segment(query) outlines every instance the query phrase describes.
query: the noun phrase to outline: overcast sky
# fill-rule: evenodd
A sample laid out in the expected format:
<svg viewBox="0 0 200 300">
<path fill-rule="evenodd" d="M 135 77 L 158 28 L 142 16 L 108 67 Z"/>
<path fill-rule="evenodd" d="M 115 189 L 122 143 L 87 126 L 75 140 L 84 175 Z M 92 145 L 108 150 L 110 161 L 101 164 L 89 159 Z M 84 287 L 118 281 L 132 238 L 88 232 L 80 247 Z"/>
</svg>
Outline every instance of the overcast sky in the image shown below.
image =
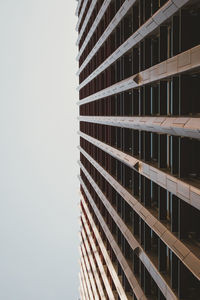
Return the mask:
<svg viewBox="0 0 200 300">
<path fill-rule="evenodd" d="M 78 68 L 75 58 L 77 54 L 77 49 L 75 45 L 77 34 L 74 29 L 77 22 L 75 11 L 78 2 L 74 0 L 0 0 L 0 300 L 69 300 L 78 299 L 78 273 L 79 269 L 78 260 L 79 256 L 78 247 L 79 240 L 78 235 L 79 217 L 78 206 L 79 197 L 77 176 L 78 170 L 76 162 L 78 155 L 76 148 L 78 141 L 76 134 L 77 128 L 77 108 L 76 104 L 78 97 L 76 90 L 78 82 L 75 74 Z"/>
</svg>

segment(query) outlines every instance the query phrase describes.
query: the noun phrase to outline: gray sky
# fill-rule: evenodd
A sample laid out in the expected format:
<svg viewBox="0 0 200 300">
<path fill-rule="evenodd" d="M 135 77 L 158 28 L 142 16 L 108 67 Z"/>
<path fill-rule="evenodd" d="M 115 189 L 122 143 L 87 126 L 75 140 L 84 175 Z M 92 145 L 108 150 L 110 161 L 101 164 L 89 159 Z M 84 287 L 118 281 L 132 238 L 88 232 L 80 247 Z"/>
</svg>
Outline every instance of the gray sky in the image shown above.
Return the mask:
<svg viewBox="0 0 200 300">
<path fill-rule="evenodd" d="M 0 299 L 7 300 L 70 300 L 77 299 L 78 291 L 78 259 L 79 255 L 78 248 L 79 239 L 78 234 L 78 202 L 79 198 L 77 177 L 78 169 L 76 162 L 78 156 L 76 148 L 78 141 L 76 134 L 77 128 L 77 115 L 78 109 L 76 105 L 78 97 L 76 89 L 78 82 L 75 74 L 78 68 L 75 58 L 77 54 L 75 43 L 78 35 L 74 30 L 77 20 L 75 13 L 77 2 L 73 0 L 0 0 L 0 158 Z"/>
</svg>

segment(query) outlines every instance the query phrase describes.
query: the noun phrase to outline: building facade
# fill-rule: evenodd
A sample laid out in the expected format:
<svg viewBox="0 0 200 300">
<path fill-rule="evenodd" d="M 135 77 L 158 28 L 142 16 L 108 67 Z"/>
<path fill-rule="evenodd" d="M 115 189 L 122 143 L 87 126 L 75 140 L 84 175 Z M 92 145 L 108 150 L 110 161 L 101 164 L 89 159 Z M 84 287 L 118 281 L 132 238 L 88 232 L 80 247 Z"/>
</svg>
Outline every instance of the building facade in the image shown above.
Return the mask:
<svg viewBox="0 0 200 300">
<path fill-rule="evenodd" d="M 79 67 L 78 74 L 79 78 L 80 144 L 80 187 L 81 193 L 80 208 L 81 212 L 80 219 L 81 224 L 80 235 L 80 299 L 143 300 L 147 299 L 164 300 L 186 299 L 199 300 L 200 296 L 200 32 L 200 0 L 79 0 L 76 13 L 78 17 L 77 29 L 79 34 L 77 42 Z"/>
</svg>

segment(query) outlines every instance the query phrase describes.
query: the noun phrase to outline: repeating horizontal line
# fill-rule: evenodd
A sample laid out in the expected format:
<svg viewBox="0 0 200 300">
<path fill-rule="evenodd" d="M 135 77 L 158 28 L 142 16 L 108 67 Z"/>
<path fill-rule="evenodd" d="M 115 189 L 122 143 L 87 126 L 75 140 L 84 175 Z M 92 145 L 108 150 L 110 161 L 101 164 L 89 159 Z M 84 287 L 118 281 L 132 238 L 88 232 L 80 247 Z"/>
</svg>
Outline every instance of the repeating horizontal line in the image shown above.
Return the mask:
<svg viewBox="0 0 200 300">
<path fill-rule="evenodd" d="M 78 76 L 95 54 L 100 48 L 119 23 L 131 7 L 135 2 L 137 0 L 126 0 L 121 7 L 114 17 L 97 42 L 80 67 L 77 73 Z M 77 57 L 77 61 L 79 59 L 82 52 L 83 51 L 82 48 L 81 48 Z M 86 43 L 90 40 L 89 39 L 88 37 L 86 42 L 85 40 L 85 44 Z M 90 28 L 93 29 L 93 28 L 94 27 Z"/>
<path fill-rule="evenodd" d="M 81 22 L 83 14 L 84 14 L 85 10 L 88 0 L 83 0 L 84 2 L 81 9 L 78 20 L 76 27 L 76 30 L 78 30 L 78 28 Z"/>
<path fill-rule="evenodd" d="M 78 105 L 82 105 L 109 96 L 128 90 L 135 88 L 160 80 L 165 79 L 171 76 L 188 71 L 200 68 L 200 44 L 199 46 L 194 47 L 171 58 L 167 59 L 167 60 L 149 68 L 139 73 L 129 77 L 119 82 L 87 97 L 77 102 Z"/>
<path fill-rule="evenodd" d="M 82 0 L 79 0 L 77 6 L 75 13 L 76 16 L 78 16 L 78 12 L 80 7 L 81 1 Z M 85 0 L 83 0 L 83 1 L 84 1 Z"/>
<path fill-rule="evenodd" d="M 200 260 L 177 238 L 173 234 L 155 217 L 135 198 L 118 182 L 107 172 L 87 153 L 81 148 L 80 149 L 81 152 L 113 187 L 123 198 L 133 209 L 143 220 L 148 226 L 154 230 L 159 237 L 179 258 L 191 271 L 199 280 L 200 278 Z M 82 170 L 87 170 L 83 166 L 80 162 L 79 164 Z M 87 179 L 89 174 L 87 171 Z"/>
<path fill-rule="evenodd" d="M 92 291 L 91 284 L 89 278 L 89 274 L 87 272 L 83 259 L 81 261 L 82 271 L 84 279 L 85 285 L 86 283 L 87 290 L 89 297 L 89 299 L 94 300 Z"/>
<path fill-rule="evenodd" d="M 90 259 L 90 262 L 92 266 L 94 275 L 96 280 L 97 286 L 98 284 L 98 288 L 100 295 L 100 300 L 106 299 L 101 283 L 99 277 L 96 267 L 93 257 L 90 252 L 89 244 L 89 242 L 92 248 L 92 249 L 96 249 L 94 250 L 92 250 L 94 255 L 95 255 L 94 252 L 97 251 L 96 247 L 92 247 L 93 242 L 90 231 L 88 232 L 86 228 L 87 235 L 88 234 L 90 234 L 89 239 L 89 241 L 87 239 L 86 234 L 84 230 L 82 231 L 83 237 L 88 253 L 90 253 L 90 255 L 88 259 Z M 85 228 L 87 225 L 84 215 L 82 217 L 82 221 L 84 222 Z M 129 300 L 127 299 L 125 298 L 125 300 Z M 117 282 L 120 283 L 120 282 L 121 281 Z M 89 229 L 88 226 L 87 228 Z M 108 265 L 107 266 L 108 268 Z M 117 274 L 116 275 L 117 277 Z"/>
<path fill-rule="evenodd" d="M 171 0 L 169 0 L 166 4 L 161 7 L 150 19 L 146 22 L 131 36 L 118 48 L 97 68 L 80 84 L 78 88 L 79 90 L 94 78 L 107 68 L 119 58 L 128 51 L 135 46 L 143 39 L 152 32 L 161 24 L 165 21 L 171 16 L 178 11 L 178 9 L 184 5 L 186 3 L 190 1 L 191 0 L 182 0 L 181 5 L 180 2 L 178 7 L 175 0 L 173 3 Z"/>
<path fill-rule="evenodd" d="M 83 52 L 90 39 L 95 31 L 100 22 L 108 7 L 111 1 L 112 0 L 105 0 L 100 9 L 93 23 L 93 24 L 90 29 L 85 39 L 83 44 L 82 45 L 78 55 L 76 59 L 78 60 Z M 82 36 L 80 34 L 76 43 L 79 44 L 80 41 Z"/>
<path fill-rule="evenodd" d="M 83 273 L 82 266 L 80 268 L 79 279 L 80 277 L 80 283 L 82 283 L 85 300 L 86 299 L 88 298 L 89 300 L 89 296 L 85 280 Z"/>
<path fill-rule="evenodd" d="M 108 254 L 103 241 L 95 224 L 85 203 L 84 199 L 82 197 L 82 201 L 84 208 L 87 213 L 87 218 L 88 218 L 94 232 L 100 248 L 104 258 L 107 266 L 112 277 L 114 283 L 116 287 L 118 294 L 122 296 L 126 300 L 126 295 L 124 291 L 123 287 L 121 283 L 114 267 Z M 91 244 L 93 248 L 93 250 L 95 254 L 98 253 L 96 246 L 91 235 L 90 240 Z M 87 223 L 86 223 L 84 215 L 82 217 L 85 223 L 86 229 L 88 233 L 89 229 Z M 107 285 L 105 285 L 106 287 L 107 289 Z"/>
<path fill-rule="evenodd" d="M 127 241 L 132 249 L 139 249 L 139 257 L 155 281 L 159 277 L 157 283 L 160 289 L 167 299 L 167 295 L 171 295 L 171 299 L 177 300 L 176 296 L 160 274 L 156 267 L 145 253 L 133 236 L 128 228 L 112 207 L 107 199 L 90 176 L 83 166 L 80 167 L 86 175 L 86 176 L 106 207 L 115 222 L 117 220 L 120 225 L 120 229 L 124 236 L 126 237 Z M 128 278 L 129 282 L 137 296 L 136 290 L 141 289 L 140 285 L 139 285 L 137 280 L 134 276 L 132 271 L 128 265 L 125 259 L 111 233 L 108 227 L 100 213 L 95 203 L 82 180 L 81 179 L 81 184 L 85 191 L 94 210 L 96 215 L 101 223 L 105 233 L 110 241 L 113 249 L 116 254 L 118 259 L 121 263 L 123 269 L 126 274 L 129 274 Z M 134 245 L 130 240 L 135 240 Z M 127 240 L 127 235 L 129 237 Z M 127 269 L 129 271 L 126 273 Z"/>
<path fill-rule="evenodd" d="M 92 1 L 89 8 L 86 16 L 84 20 L 83 24 L 79 33 L 79 37 L 81 37 L 87 25 L 89 18 L 90 18 L 93 11 L 97 2 L 97 0 L 92 0 Z M 77 45 L 78 45 L 77 41 L 76 44 Z"/>
<path fill-rule="evenodd" d="M 121 151 L 102 142 L 96 139 L 81 132 L 78 132 L 80 136 L 93 144 L 109 154 L 119 160 L 133 169 L 134 169 L 144 176 L 151 180 L 175 195 L 186 202 L 200 210 L 200 189 L 193 186 L 187 183 L 152 166 L 136 158 Z"/>
<path fill-rule="evenodd" d="M 91 263 L 87 254 L 86 249 L 84 244 L 82 244 L 81 247 L 81 249 L 83 253 L 84 257 L 85 265 L 87 269 L 87 273 L 90 279 L 91 284 L 94 295 L 94 299 L 99 300 L 100 300 L 98 294 L 95 282 L 95 280 L 92 268 L 91 267 Z"/>
<path fill-rule="evenodd" d="M 87 196 L 90 203 L 94 210 L 96 215 L 104 230 L 104 232 L 107 237 L 112 248 L 115 253 L 120 264 L 134 292 L 138 299 L 144 300 L 148 300 L 147 299 L 142 290 L 137 280 L 133 274 L 133 273 L 125 259 L 119 247 L 113 237 L 107 225 L 101 215 L 97 207 L 87 189 L 84 183 L 80 177 L 80 181 L 83 188 Z M 175 299 L 177 298 L 173 298 L 171 299 Z"/>
<path fill-rule="evenodd" d="M 80 298 L 81 300 L 85 300 L 86 299 L 85 292 L 83 285 L 81 275 L 80 277 L 80 272 L 79 275 L 79 281 L 80 285 L 79 288 Z"/>
<path fill-rule="evenodd" d="M 78 119 L 81 121 L 93 123 L 106 125 L 118 127 L 127 128 L 138 130 L 142 130 L 150 132 L 154 132 L 162 134 L 166 134 L 186 137 L 200 139 L 200 118 L 182 117 L 167 117 L 163 116 L 155 117 L 143 116 L 139 117 L 133 116 L 135 117 L 128 117 L 122 116 L 124 117 L 106 116 L 107 117 L 101 116 L 80 116 Z"/>
</svg>

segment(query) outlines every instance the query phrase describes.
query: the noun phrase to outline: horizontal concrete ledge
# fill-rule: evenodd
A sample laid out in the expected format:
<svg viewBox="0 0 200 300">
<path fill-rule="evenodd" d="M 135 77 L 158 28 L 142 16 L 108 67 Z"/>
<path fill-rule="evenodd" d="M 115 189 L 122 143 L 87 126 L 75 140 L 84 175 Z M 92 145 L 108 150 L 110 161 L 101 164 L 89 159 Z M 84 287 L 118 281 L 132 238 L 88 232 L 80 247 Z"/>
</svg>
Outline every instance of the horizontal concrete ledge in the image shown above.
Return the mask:
<svg viewBox="0 0 200 300">
<path fill-rule="evenodd" d="M 88 0 L 83 0 L 84 2 L 81 9 L 78 20 L 76 27 L 77 32 L 78 30 L 78 28 L 81 22 L 83 14 L 84 14 L 85 10 Z"/>
<path fill-rule="evenodd" d="M 124 54 L 136 45 L 143 39 L 151 33 L 161 24 L 165 21 L 171 16 L 179 10 L 182 6 L 191 0 L 189 0 L 175 1 L 170 0 L 164 5 L 149 19 L 131 36 L 118 48 L 97 68 L 79 85 L 79 90 L 108 67 Z"/>
<path fill-rule="evenodd" d="M 85 192 L 90 203 L 93 208 L 96 215 L 103 228 L 104 232 L 107 237 L 112 248 L 115 253 L 120 264 L 125 273 L 128 280 L 137 298 L 143 300 L 148 300 L 147 299 L 142 290 L 137 280 L 133 274 L 133 273 L 125 259 L 118 245 L 114 239 L 106 223 L 102 217 L 97 207 L 87 189 L 84 183 L 81 178 L 79 178 L 82 186 Z"/>
<path fill-rule="evenodd" d="M 79 135 L 85 139 L 101 149 L 122 162 L 127 165 L 131 168 L 134 169 L 144 176 L 151 180 L 183 200 L 193 206 L 200 210 L 200 189 L 186 183 L 178 179 L 173 176 L 166 173 L 148 164 L 143 162 L 140 160 L 121 151 L 87 135 L 81 132 L 78 132 Z M 135 165 L 139 165 L 139 168 L 137 169 L 134 168 Z"/>
<path fill-rule="evenodd" d="M 89 261 L 94 275 L 95 281 L 97 285 L 98 291 L 100 295 L 100 300 L 103 299 L 107 300 L 106 299 L 101 282 L 100 283 L 100 279 L 96 268 L 95 262 L 92 255 L 90 251 L 89 244 L 85 234 L 84 230 L 82 231 L 84 242 L 85 242 L 85 246 L 88 254 L 88 261 Z"/>
<path fill-rule="evenodd" d="M 90 18 L 94 8 L 95 8 L 95 6 L 97 2 L 97 0 L 92 0 L 92 1 L 89 8 L 86 16 L 84 20 L 83 24 L 79 33 L 79 34 L 80 39 L 85 29 Z M 80 24 L 77 24 L 77 30 L 79 25 Z M 78 44 L 76 41 L 76 45 L 78 46 Z"/>
<path fill-rule="evenodd" d="M 86 299 L 85 292 L 83 285 L 82 280 L 80 273 L 79 274 L 79 284 L 80 282 L 79 289 L 80 299 L 83 300 L 85 300 Z"/>
<path fill-rule="evenodd" d="M 85 272 L 87 273 L 89 280 L 92 292 L 93 292 L 94 296 L 94 300 L 99 300 L 99 299 L 96 287 L 95 282 L 89 262 L 87 256 L 85 252 L 85 249 L 83 245 L 81 246 L 82 258 L 82 262 L 85 266 Z"/>
<path fill-rule="evenodd" d="M 95 231 L 95 236 L 97 240 L 107 266 L 112 277 L 114 283 L 118 292 L 119 296 L 122 295 L 123 297 L 123 299 L 128 300 L 125 293 L 117 274 L 115 269 L 106 250 L 106 249 L 99 233 L 96 227 L 96 226 L 90 216 L 90 225 L 92 226 L 94 233 Z M 86 231 L 89 236 L 89 241 L 92 248 L 95 256 L 97 255 L 99 256 L 97 249 L 91 234 L 84 215 L 82 216 L 82 220 L 85 226 Z M 89 213 L 87 210 L 87 215 L 88 219 L 89 217 L 88 213 Z M 84 200 L 85 199 L 82 199 L 82 203 Z"/>
<path fill-rule="evenodd" d="M 92 58 L 100 48 L 106 40 L 108 37 L 119 23 L 131 7 L 135 2 L 137 0 L 126 0 L 121 7 L 103 33 L 91 51 L 86 58 L 83 63 L 80 67 L 77 73 L 78 76 Z M 86 39 L 81 49 L 77 58 L 78 60 L 84 49 L 86 44 L 89 42 L 89 37 L 86 37 Z M 102 18 L 102 14 L 98 17 L 101 18 Z M 96 27 L 96 25 L 95 21 L 93 25 L 95 25 Z M 99 19 L 98 22 L 100 21 Z"/>
<path fill-rule="evenodd" d="M 95 248 L 94 253 L 95 258 L 97 262 L 98 268 L 99 270 L 102 275 L 102 279 L 106 288 L 106 290 L 110 298 L 110 299 L 115 300 L 115 298 L 112 290 L 107 277 L 105 271 L 105 270 L 100 257 L 95 245 L 94 243 Z"/>
<path fill-rule="evenodd" d="M 81 105 L 109 96 L 131 89 L 135 88 L 160 80 L 165 79 L 171 76 L 178 74 L 195 69 L 200 69 L 200 44 L 199 46 L 194 47 L 171 58 L 152 67 L 119 82 L 111 86 L 89 96 L 81 100 L 76 104 Z M 140 78 L 137 83 L 134 79 L 136 77 Z"/>
<path fill-rule="evenodd" d="M 78 16 L 78 12 L 80 7 L 81 1 L 82 0 L 79 0 L 77 6 L 75 13 L 76 16 Z"/>
<path fill-rule="evenodd" d="M 81 147 L 80 150 L 81 152 L 90 162 L 102 175 L 112 186 L 122 197 L 133 209 L 143 220 L 159 237 L 176 255 L 197 278 L 200 279 L 200 260 L 176 237 L 172 233 L 155 217 L 151 214 L 147 208 L 146 208 L 135 198 L 118 182 L 104 169 L 85 151 Z M 90 178 L 90 175 L 80 162 L 79 163 L 82 170 L 84 169 L 87 173 L 87 178 Z M 187 261 L 186 258 L 191 254 L 191 259 Z"/>
<path fill-rule="evenodd" d="M 89 299 L 89 297 L 87 285 L 85 277 L 83 272 L 83 268 L 81 264 L 80 269 L 80 276 L 82 284 L 83 285 L 86 299 Z"/>
<path fill-rule="evenodd" d="M 87 212 L 87 216 L 95 234 L 95 236 L 98 242 L 98 244 L 100 248 L 104 258 L 107 266 L 109 270 L 116 287 L 119 295 L 122 295 L 126 300 L 126 296 L 123 288 L 115 270 L 108 254 L 105 247 L 100 235 L 95 224 L 87 207 L 83 198 L 82 197 L 82 201 L 85 211 Z M 102 265 L 100 272 L 102 273 L 101 269 L 103 268 L 103 270 L 104 270 L 100 257 L 93 239 L 91 235 L 90 236 L 90 242 L 94 252 L 95 257 L 97 258 L 98 266 L 99 268 L 99 265 Z M 87 232 L 88 234 L 90 231 L 85 219 L 85 218 L 84 214 L 82 218 L 84 220 Z M 105 287 L 110 289 L 110 284 L 109 286 L 108 280 L 106 284 L 104 283 Z M 104 280 L 103 276 L 107 277 L 105 273 L 105 271 L 102 277 L 103 281 Z"/>
<path fill-rule="evenodd" d="M 84 260 L 88 275 L 90 279 L 90 281 L 94 295 L 94 299 L 96 300 L 100 300 L 100 298 L 99 298 L 95 282 L 96 281 L 95 278 L 92 267 L 91 268 L 91 263 L 87 254 L 85 245 L 83 244 L 81 245 L 81 249 L 83 256 L 83 260 Z"/>
<path fill-rule="evenodd" d="M 88 295 L 89 295 L 89 299 L 91 299 L 95 300 L 93 296 L 92 289 L 89 277 L 89 275 L 86 268 L 85 264 L 83 260 L 83 257 L 81 260 L 81 264 L 83 275 L 87 289 Z"/>
<path fill-rule="evenodd" d="M 89 41 L 96 29 L 105 13 L 111 1 L 112 0 L 105 0 L 100 9 L 93 23 L 93 24 L 90 29 L 82 45 L 78 55 L 76 59 L 78 60 L 82 54 L 85 48 Z M 79 36 L 76 43 L 78 45 L 81 39 L 82 35 L 79 35 Z"/>
<path fill-rule="evenodd" d="M 102 225 L 104 231 L 107 236 L 118 259 L 122 267 L 126 274 L 129 274 L 128 280 L 132 287 L 134 292 L 137 291 L 140 286 L 136 278 L 134 278 L 133 273 L 126 261 L 122 253 L 112 235 L 107 225 L 101 215 L 90 194 L 87 189 L 82 180 L 81 179 L 81 184 L 85 191 L 94 210 L 97 217 Z M 135 241 L 136 248 L 139 248 L 139 256 L 142 261 L 149 272 L 156 282 L 158 286 L 161 290 L 165 297 L 166 297 L 168 293 L 171 297 L 170 299 L 177 299 L 176 295 L 175 295 L 171 289 L 160 274 L 155 266 L 141 248 L 138 242 Z M 83 171 L 86 171 L 87 177 L 94 189 L 98 192 L 99 196 L 104 204 L 108 203 L 107 204 L 107 208 L 113 219 L 118 225 L 121 231 L 126 238 L 131 248 L 134 250 L 133 246 L 130 240 L 133 236 L 130 231 L 122 220 L 117 214 L 115 210 L 112 207 L 109 202 L 93 180 L 87 172 L 87 171 L 82 168 Z M 143 297 L 144 295 L 139 294 Z"/>
<path fill-rule="evenodd" d="M 200 118 L 180 117 L 163 117 L 165 116 L 159 117 L 123 117 L 105 116 L 107 117 L 99 116 L 80 116 L 78 119 L 81 121 L 112 126 L 118 127 L 127 128 L 138 130 L 142 130 L 150 132 L 154 132 L 162 134 L 166 134 L 186 137 L 200 139 Z"/>
</svg>

